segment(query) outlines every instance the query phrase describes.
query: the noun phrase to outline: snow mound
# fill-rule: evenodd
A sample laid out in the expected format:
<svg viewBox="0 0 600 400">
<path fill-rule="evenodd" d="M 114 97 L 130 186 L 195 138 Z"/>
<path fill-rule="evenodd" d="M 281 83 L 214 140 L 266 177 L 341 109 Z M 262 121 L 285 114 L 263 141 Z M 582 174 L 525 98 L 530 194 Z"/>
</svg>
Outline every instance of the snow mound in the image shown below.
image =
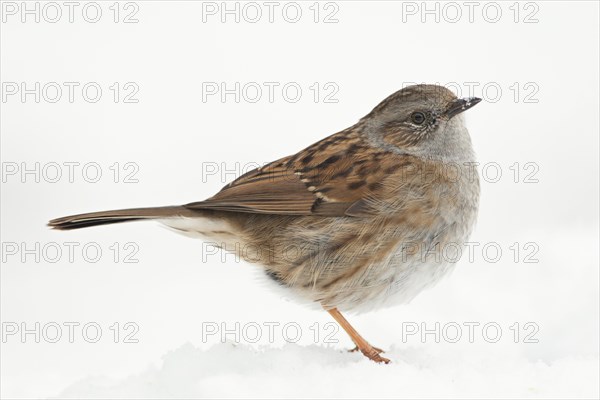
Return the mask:
<svg viewBox="0 0 600 400">
<path fill-rule="evenodd" d="M 385 354 L 394 361 L 388 365 L 378 365 L 357 354 L 334 348 L 314 345 L 306 346 L 287 344 L 280 348 L 256 348 L 224 342 L 205 350 L 186 344 L 164 355 L 160 368 L 153 367 L 140 374 L 117 380 L 100 377 L 91 377 L 78 382 L 65 389 L 57 398 L 142 398 L 146 399 L 227 397 L 232 398 L 312 398 L 316 397 L 349 398 L 476 398 L 480 397 L 511 398 L 598 398 L 598 382 L 599 370 L 597 357 L 571 357 L 559 359 L 549 363 L 528 360 L 518 355 L 485 354 L 465 354 L 460 351 L 441 352 L 433 355 L 425 348 L 392 349 Z"/>
</svg>

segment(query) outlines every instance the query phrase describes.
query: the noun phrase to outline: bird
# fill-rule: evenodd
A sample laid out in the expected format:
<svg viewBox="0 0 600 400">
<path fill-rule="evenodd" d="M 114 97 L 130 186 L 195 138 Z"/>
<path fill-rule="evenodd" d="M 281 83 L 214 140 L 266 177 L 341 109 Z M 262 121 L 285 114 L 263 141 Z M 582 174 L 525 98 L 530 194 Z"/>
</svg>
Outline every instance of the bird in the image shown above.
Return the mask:
<svg viewBox="0 0 600 400">
<path fill-rule="evenodd" d="M 93 212 L 54 219 L 47 223 L 52 229 L 67 230 L 125 222 L 154 220 L 182 234 L 219 243 L 219 247 L 261 267 L 269 280 L 303 303 L 326 310 L 348 334 L 355 345 L 355 349 L 374 362 L 388 364 L 390 360 L 382 356 L 383 350 L 372 345 L 357 332 L 342 313 L 360 313 L 407 302 L 448 274 L 457 262 L 444 254 L 449 247 L 464 244 L 472 233 L 478 213 L 480 187 L 474 151 L 463 113 L 482 100 L 476 97 L 460 98 L 443 86 L 432 84 L 406 86 L 387 97 L 355 124 L 323 139 L 292 155 L 284 157 L 241 175 L 208 199 L 183 205 Z"/>
</svg>

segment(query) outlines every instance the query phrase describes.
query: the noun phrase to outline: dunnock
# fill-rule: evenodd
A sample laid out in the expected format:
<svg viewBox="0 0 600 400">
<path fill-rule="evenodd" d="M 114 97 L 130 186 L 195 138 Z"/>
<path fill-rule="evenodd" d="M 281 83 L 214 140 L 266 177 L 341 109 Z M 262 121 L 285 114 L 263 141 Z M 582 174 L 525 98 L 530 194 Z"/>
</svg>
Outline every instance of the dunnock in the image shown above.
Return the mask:
<svg viewBox="0 0 600 400">
<path fill-rule="evenodd" d="M 324 307 L 352 338 L 357 350 L 376 362 L 389 362 L 349 324 L 339 311 L 363 311 L 389 304 L 409 301 L 420 291 L 436 282 L 450 270 L 453 264 L 443 253 L 446 245 L 462 245 L 467 240 L 476 219 L 479 196 L 479 182 L 470 138 L 461 113 L 479 102 L 478 98 L 459 99 L 449 90 L 437 85 L 415 85 L 404 88 L 385 99 L 355 125 L 326 138 L 291 156 L 285 157 L 247 173 L 229 184 L 209 199 L 180 206 L 131 209 L 90 213 L 59 218 L 48 222 L 52 228 L 65 230 L 137 220 L 156 220 L 179 232 L 217 242 L 226 250 L 234 252 L 247 261 L 259 263 L 271 279 L 306 301 Z"/>
</svg>

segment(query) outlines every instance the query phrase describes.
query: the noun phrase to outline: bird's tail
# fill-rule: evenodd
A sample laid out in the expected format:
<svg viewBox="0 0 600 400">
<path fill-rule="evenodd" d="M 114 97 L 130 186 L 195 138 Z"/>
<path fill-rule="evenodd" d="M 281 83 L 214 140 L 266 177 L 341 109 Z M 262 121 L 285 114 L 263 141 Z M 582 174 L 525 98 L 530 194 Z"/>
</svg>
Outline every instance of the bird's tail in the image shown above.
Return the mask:
<svg viewBox="0 0 600 400">
<path fill-rule="evenodd" d="M 181 217 L 196 217 L 202 214 L 198 211 L 191 210 L 183 206 L 168 206 L 162 207 L 128 209 L 105 211 L 88 213 L 69 216 L 54 219 L 48 222 L 48 226 L 54 229 L 61 230 L 69 230 L 82 228 L 101 225 L 141 220 L 146 220 L 172 218 Z"/>
</svg>

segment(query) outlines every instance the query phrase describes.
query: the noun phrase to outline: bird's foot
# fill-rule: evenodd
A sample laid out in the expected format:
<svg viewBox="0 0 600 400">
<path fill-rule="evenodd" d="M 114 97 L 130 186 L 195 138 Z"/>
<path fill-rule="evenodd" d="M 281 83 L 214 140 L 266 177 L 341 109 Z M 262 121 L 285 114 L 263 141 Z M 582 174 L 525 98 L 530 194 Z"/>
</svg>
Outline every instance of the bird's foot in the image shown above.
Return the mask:
<svg viewBox="0 0 600 400">
<path fill-rule="evenodd" d="M 383 363 L 387 364 L 391 362 L 390 360 L 384 357 L 380 356 L 380 354 L 385 352 L 383 350 L 373 346 L 368 345 L 363 348 L 359 348 L 359 346 L 355 346 L 353 349 L 347 350 L 350 352 L 355 352 L 360 350 L 362 354 L 371 360 L 378 363 Z"/>
<path fill-rule="evenodd" d="M 358 346 L 356 346 L 353 348 L 348 350 L 348 352 L 352 352 L 350 353 L 356 352 L 360 350 Z M 385 351 L 379 348 L 372 346 L 371 347 L 379 353 L 385 353 Z"/>
</svg>

